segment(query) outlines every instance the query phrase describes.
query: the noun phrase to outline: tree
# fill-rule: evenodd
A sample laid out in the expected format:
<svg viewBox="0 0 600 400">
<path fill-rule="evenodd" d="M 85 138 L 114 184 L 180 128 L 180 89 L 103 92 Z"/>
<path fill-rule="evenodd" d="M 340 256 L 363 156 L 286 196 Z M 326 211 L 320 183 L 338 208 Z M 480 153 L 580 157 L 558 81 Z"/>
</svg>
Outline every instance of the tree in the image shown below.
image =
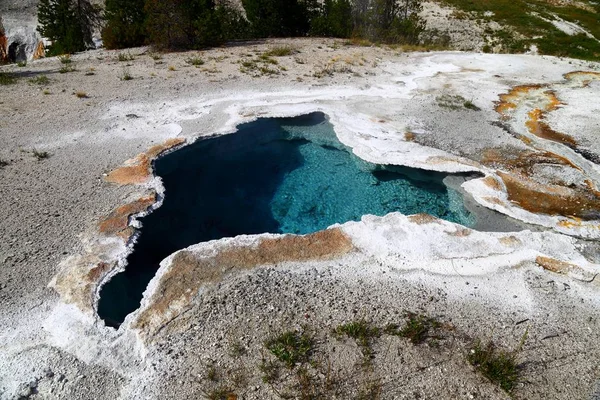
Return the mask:
<svg viewBox="0 0 600 400">
<path fill-rule="evenodd" d="M 228 39 L 226 30 L 221 29 L 225 26 L 224 18 L 233 18 L 235 13 L 227 11 L 216 6 L 214 0 L 147 0 L 145 5 L 146 19 L 145 27 L 150 44 L 163 49 L 182 49 L 199 48 L 219 44 Z"/>
<path fill-rule="evenodd" d="M 315 36 L 321 36 L 345 38 L 350 37 L 353 31 L 352 14 L 352 6 L 349 0 L 325 0 L 318 11 L 318 14 L 311 19 L 310 35 Z"/>
<path fill-rule="evenodd" d="M 57 54 L 72 53 L 95 47 L 93 42 L 92 35 L 94 28 L 98 26 L 100 15 L 99 9 L 87 0 L 40 0 L 38 7 L 38 19 L 39 25 L 37 29 L 40 34 L 52 42 L 49 48 L 49 54 Z"/>
<path fill-rule="evenodd" d="M 105 5 L 105 12 L 104 16 L 106 24 L 102 31 L 102 37 L 104 46 L 109 49 L 133 47 L 143 45 L 146 39 L 145 30 L 144 26 L 146 15 L 144 11 L 145 0 L 106 0 Z"/>
<path fill-rule="evenodd" d="M 309 30 L 311 13 L 316 7 L 316 1 L 312 0 L 242 0 L 243 5 L 254 36 L 257 37 L 285 37 L 302 36 L 307 34 Z"/>
</svg>

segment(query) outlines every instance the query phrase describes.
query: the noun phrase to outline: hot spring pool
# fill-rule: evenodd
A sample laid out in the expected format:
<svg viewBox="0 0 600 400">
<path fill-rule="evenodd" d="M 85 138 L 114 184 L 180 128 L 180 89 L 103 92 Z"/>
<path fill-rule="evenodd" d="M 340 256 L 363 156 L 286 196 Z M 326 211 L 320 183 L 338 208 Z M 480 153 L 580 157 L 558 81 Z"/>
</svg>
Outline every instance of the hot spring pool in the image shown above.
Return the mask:
<svg viewBox="0 0 600 400">
<path fill-rule="evenodd" d="M 161 207 L 142 219 L 143 227 L 125 271 L 115 276 L 101 289 L 98 314 L 110 326 L 118 326 L 127 315 L 139 307 L 143 292 L 159 267 L 160 261 L 174 252 L 196 243 L 243 234 L 274 233 L 306 234 L 324 229 L 333 224 L 359 219 L 366 214 L 383 215 L 396 211 L 406 214 L 426 213 L 468 226 L 474 223 L 473 217 L 464 209 L 460 196 L 441 183 L 446 174 L 407 168 L 371 164 L 358 158 L 337 139 L 333 127 L 322 112 L 298 117 L 262 119 L 239 126 L 237 133 L 201 140 L 158 159 L 155 163 L 155 173 L 162 178 L 165 189 L 164 203 Z"/>
</svg>

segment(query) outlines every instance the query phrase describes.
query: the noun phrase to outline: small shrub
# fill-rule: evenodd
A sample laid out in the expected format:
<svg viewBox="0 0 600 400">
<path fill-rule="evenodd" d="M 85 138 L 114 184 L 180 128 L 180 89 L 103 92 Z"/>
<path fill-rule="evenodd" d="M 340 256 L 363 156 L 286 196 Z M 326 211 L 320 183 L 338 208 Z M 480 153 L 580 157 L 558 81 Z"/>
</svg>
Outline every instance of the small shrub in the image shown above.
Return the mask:
<svg viewBox="0 0 600 400">
<path fill-rule="evenodd" d="M 345 324 L 339 326 L 335 329 L 335 333 L 339 335 L 345 335 L 356 340 L 359 345 L 364 348 L 370 346 L 373 339 L 380 336 L 381 330 L 370 322 L 363 319 Z"/>
<path fill-rule="evenodd" d="M 128 81 L 134 79 L 133 77 L 127 69 L 124 69 L 120 77 L 121 80 L 124 81 Z"/>
<path fill-rule="evenodd" d="M 117 58 L 119 62 L 132 61 L 136 58 L 135 57 L 129 53 L 119 53 Z"/>
<path fill-rule="evenodd" d="M 294 331 L 290 331 L 269 339 L 265 342 L 265 346 L 277 359 L 285 364 L 289 368 L 293 368 L 297 363 L 306 361 L 314 349 L 314 339 L 305 333 L 299 333 Z"/>
<path fill-rule="evenodd" d="M 176 70 L 175 66 L 171 66 L 173 65 L 169 66 L 168 65 L 168 70 L 171 71 L 176 71 Z"/>
<path fill-rule="evenodd" d="M 277 363 L 270 360 L 268 361 L 263 359 L 259 367 L 260 372 L 261 370 L 262 376 L 262 380 L 264 383 L 273 384 L 279 379 L 280 375 L 280 369 Z"/>
<path fill-rule="evenodd" d="M 276 65 L 278 64 L 278 61 L 272 58 L 265 53 L 259 56 L 260 61 L 264 62 L 264 63 Z"/>
<path fill-rule="evenodd" d="M 481 341 L 477 341 L 471 350 L 468 356 L 468 361 L 489 380 L 500 387 L 509 394 L 512 391 L 519 379 L 519 366 L 516 360 L 517 352 L 507 352 L 498 350 L 492 342 L 483 345 Z"/>
<path fill-rule="evenodd" d="M 160 53 L 149 53 L 149 55 L 152 59 L 156 61 L 164 59 Z"/>
<path fill-rule="evenodd" d="M 34 78 L 30 79 L 29 83 L 40 85 L 47 85 L 50 83 L 50 79 L 46 76 L 45 75 L 41 75 Z"/>
<path fill-rule="evenodd" d="M 69 65 L 65 65 L 59 69 L 59 73 L 63 74 L 66 73 L 75 72 L 76 70 L 74 66 Z"/>
<path fill-rule="evenodd" d="M 52 93 L 48 90 L 46 89 L 41 92 L 45 95 L 49 95 Z"/>
<path fill-rule="evenodd" d="M 72 63 L 72 61 L 70 55 L 66 54 L 64 55 L 58 56 L 58 58 L 62 64 L 63 64 L 67 65 Z"/>
<path fill-rule="evenodd" d="M 432 318 L 423 315 L 412 313 L 406 313 L 406 325 L 400 330 L 399 326 L 394 324 L 388 325 L 385 330 L 385 333 L 402 337 L 409 339 L 414 344 L 420 344 L 430 337 L 430 331 L 439 327 L 440 325 L 438 321 Z"/>
<path fill-rule="evenodd" d="M 75 95 L 76 97 L 81 99 L 83 98 L 87 98 L 89 97 L 87 93 L 82 91 L 79 91 L 75 93 Z"/>
<path fill-rule="evenodd" d="M 271 57 L 273 56 L 278 57 L 290 56 L 299 52 L 298 50 L 290 46 L 277 46 L 272 48 L 263 54 L 264 56 Z"/>
<path fill-rule="evenodd" d="M 21 61 L 17 63 L 17 66 L 20 67 L 25 67 L 27 65 L 27 61 Z"/>
<path fill-rule="evenodd" d="M 33 148 L 32 153 L 34 156 L 38 161 L 41 160 L 46 159 L 50 157 L 50 154 L 46 151 L 40 151 L 36 149 L 34 149 Z"/>
<path fill-rule="evenodd" d="M 186 62 L 189 64 L 195 66 L 200 66 L 206 63 L 199 57 L 191 57 L 186 60 Z"/>
<path fill-rule="evenodd" d="M 17 79 L 13 74 L 9 73 L 0 72 L 0 85 L 6 85 L 13 84 L 17 82 Z"/>
</svg>

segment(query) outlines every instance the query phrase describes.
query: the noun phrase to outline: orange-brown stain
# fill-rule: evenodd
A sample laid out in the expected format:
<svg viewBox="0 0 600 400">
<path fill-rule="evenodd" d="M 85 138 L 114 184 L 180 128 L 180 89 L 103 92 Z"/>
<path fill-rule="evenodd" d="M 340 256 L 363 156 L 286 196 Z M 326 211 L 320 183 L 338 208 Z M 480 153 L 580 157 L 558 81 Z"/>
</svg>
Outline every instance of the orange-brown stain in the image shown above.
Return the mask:
<svg viewBox="0 0 600 400">
<path fill-rule="evenodd" d="M 276 238 L 263 239 L 256 245 L 231 246 L 208 256 L 197 255 L 189 251 L 181 251 L 174 256 L 169 269 L 161 276 L 156 290 L 150 300 L 151 306 L 143 310 L 133 325 L 133 329 L 140 329 L 151 336 L 155 331 L 174 318 L 190 303 L 202 286 L 221 282 L 227 275 L 265 265 L 275 265 L 285 262 L 296 261 L 325 260 L 334 258 L 350 252 L 354 248 L 350 239 L 339 228 L 334 228 L 303 236 L 287 235 Z"/>
<path fill-rule="evenodd" d="M 544 118 L 544 113 L 541 109 L 537 108 L 528 113 L 529 118 L 526 122 L 526 125 L 529 131 L 536 136 L 545 139 L 564 144 L 570 147 L 575 147 L 577 143 L 574 138 L 569 135 L 553 130 L 548 124 L 542 121 Z"/>
<path fill-rule="evenodd" d="M 104 219 L 99 224 L 99 231 L 104 234 L 109 235 L 117 235 L 127 240 L 133 233 L 133 229 L 128 225 L 130 216 L 132 215 L 146 210 L 153 205 L 156 199 L 156 195 L 152 193 L 128 204 L 118 207 L 114 210 Z"/>
<path fill-rule="evenodd" d="M 147 151 L 138 155 L 133 159 L 127 161 L 125 165 L 110 172 L 105 179 L 108 182 L 124 185 L 133 184 L 142 184 L 148 181 L 152 177 L 151 164 L 153 160 L 165 151 L 182 144 L 185 142 L 185 138 L 172 138 L 161 144 L 153 146 Z"/>
</svg>

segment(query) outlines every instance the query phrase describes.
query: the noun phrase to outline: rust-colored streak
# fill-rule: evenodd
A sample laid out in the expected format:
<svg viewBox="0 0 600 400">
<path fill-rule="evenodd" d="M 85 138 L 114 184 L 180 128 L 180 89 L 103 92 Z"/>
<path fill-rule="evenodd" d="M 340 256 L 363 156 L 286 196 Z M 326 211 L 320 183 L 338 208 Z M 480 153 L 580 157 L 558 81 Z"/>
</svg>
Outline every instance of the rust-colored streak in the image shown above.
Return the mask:
<svg viewBox="0 0 600 400">
<path fill-rule="evenodd" d="M 128 226 L 129 218 L 132 215 L 146 210 L 153 205 L 156 199 L 156 195 L 153 193 L 128 204 L 120 206 L 114 210 L 103 220 L 99 224 L 99 231 L 104 234 L 111 235 L 117 235 L 122 237 L 126 240 L 133 234 L 133 230 Z"/>
<path fill-rule="evenodd" d="M 544 185 L 524 176 L 512 175 L 502 172 L 498 172 L 505 185 L 509 200 L 524 209 L 533 213 L 541 213 L 551 215 L 560 215 L 568 217 L 577 217 L 585 220 L 598 219 L 598 210 L 600 210 L 600 198 L 587 188 L 579 188 L 575 189 L 557 185 Z"/>
<path fill-rule="evenodd" d="M 577 143 L 574 138 L 569 135 L 553 130 L 548 124 L 542 121 L 544 118 L 544 112 L 540 109 L 536 108 L 528 113 L 529 118 L 526 122 L 526 125 L 529 131 L 536 136 L 545 139 L 564 144 L 570 147 L 575 147 Z"/>
<path fill-rule="evenodd" d="M 550 152 L 540 152 L 525 150 L 509 151 L 499 148 L 490 148 L 483 151 L 481 163 L 486 166 L 492 168 L 498 168 L 503 169 L 512 173 L 520 173 L 529 176 L 533 175 L 533 166 L 541 164 L 545 164 L 567 166 L 579 170 L 581 169 L 566 158 Z"/>
<path fill-rule="evenodd" d="M 511 235 L 512 236 L 507 236 L 499 238 L 499 242 L 504 245 L 510 247 L 516 247 L 521 245 L 522 241 L 516 237 Z"/>
<path fill-rule="evenodd" d="M 509 116 L 512 111 L 517 108 L 517 106 L 521 101 L 524 97 L 532 91 L 540 89 L 544 87 L 543 85 L 520 85 L 514 87 L 507 93 L 499 95 L 500 101 L 496 102 L 495 110 L 505 119 Z"/>
<path fill-rule="evenodd" d="M 592 81 L 596 80 L 600 80 L 600 72 L 590 71 L 574 71 L 568 73 L 564 75 L 565 79 L 571 81 L 576 80 L 580 80 L 583 87 L 587 87 Z"/>
<path fill-rule="evenodd" d="M 45 49 L 44 45 L 42 41 L 40 41 L 36 47 L 36 48 L 33 54 L 33 58 L 34 60 L 39 59 L 45 57 Z"/>
<path fill-rule="evenodd" d="M 419 213 L 421 214 L 417 214 L 409 216 L 408 215 L 408 220 L 413 223 L 420 225 L 428 224 L 433 223 L 439 223 L 440 221 L 435 217 L 429 214 L 423 213 Z"/>
<path fill-rule="evenodd" d="M 142 184 L 148 181 L 152 177 L 151 166 L 152 160 L 165 151 L 182 144 L 185 142 L 185 138 L 172 138 L 161 144 L 153 146 L 147 151 L 138 155 L 134 158 L 126 161 L 125 165 L 110 172 L 105 179 L 108 182 L 124 185 L 133 184 Z"/>
<path fill-rule="evenodd" d="M 591 282 L 595 279 L 596 275 L 595 273 L 585 270 L 579 266 L 575 264 L 570 263 L 552 258 L 543 256 L 536 256 L 536 263 L 546 270 L 559 274 L 566 275 L 581 281 L 587 282 Z"/>
<path fill-rule="evenodd" d="M 114 264 L 102 262 L 94 262 L 86 257 L 80 257 L 73 267 L 59 272 L 55 278 L 52 285 L 56 291 L 60 294 L 64 302 L 77 305 L 83 311 L 89 313 L 93 313 L 94 295 L 98 283 L 114 266 Z"/>
<path fill-rule="evenodd" d="M 498 180 L 491 176 L 485 177 L 482 181 L 485 185 L 497 191 L 503 191 L 504 188 Z"/>
<path fill-rule="evenodd" d="M 156 290 L 150 300 L 150 306 L 143 310 L 133 325 L 133 329 L 139 329 L 151 336 L 158 329 L 174 318 L 185 309 L 203 286 L 220 282 L 228 275 L 263 265 L 276 265 L 282 262 L 320 260 L 331 259 L 349 252 L 353 249 L 352 242 L 340 229 L 334 228 L 303 236 L 288 235 L 273 239 L 263 239 L 255 246 L 234 246 L 222 250 L 211 256 L 198 255 L 188 251 L 181 251 L 175 255 L 169 268 L 161 277 Z"/>
<path fill-rule="evenodd" d="M 411 141 L 409 142 L 415 141 L 416 137 L 416 135 L 412 132 L 406 131 L 404 134 L 405 141 Z"/>
</svg>

